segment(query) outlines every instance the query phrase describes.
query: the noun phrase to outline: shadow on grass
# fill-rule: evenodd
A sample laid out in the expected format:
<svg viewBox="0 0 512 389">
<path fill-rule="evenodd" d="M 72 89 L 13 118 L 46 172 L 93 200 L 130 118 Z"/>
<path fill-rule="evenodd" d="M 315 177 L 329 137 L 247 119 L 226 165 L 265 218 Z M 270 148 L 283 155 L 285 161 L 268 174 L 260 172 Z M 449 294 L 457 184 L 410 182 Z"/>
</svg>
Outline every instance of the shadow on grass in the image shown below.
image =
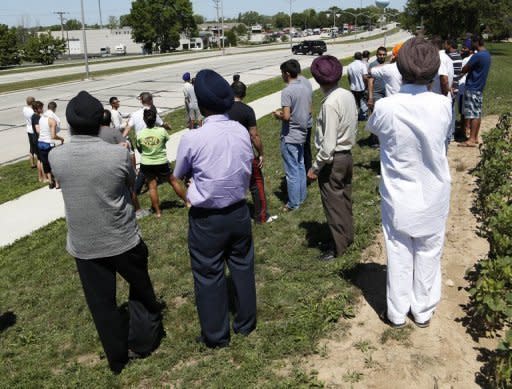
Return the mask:
<svg viewBox="0 0 512 389">
<path fill-rule="evenodd" d="M 274 195 L 283 203 L 287 203 L 288 200 L 287 187 L 286 177 L 282 177 L 280 183 L 280 184 L 278 189 L 274 191 Z"/>
<path fill-rule="evenodd" d="M 307 247 L 314 248 L 326 249 L 327 243 L 331 241 L 331 237 L 328 225 L 327 223 L 322 223 L 315 221 L 304 221 L 299 223 L 299 227 L 305 230 L 306 232 Z"/>
<path fill-rule="evenodd" d="M 160 203 L 160 207 L 163 211 L 163 209 L 184 208 L 184 204 L 180 201 L 174 200 L 165 200 Z"/>
<path fill-rule="evenodd" d="M 0 332 L 2 332 L 8 328 L 16 324 L 17 318 L 15 313 L 11 311 L 8 311 L 0 315 Z"/>
<path fill-rule="evenodd" d="M 372 160 L 371 161 L 356 163 L 355 162 L 354 167 L 359 168 L 365 169 L 369 170 L 373 172 L 377 175 L 380 175 L 381 171 L 380 170 L 380 161 Z"/>
<path fill-rule="evenodd" d="M 365 299 L 378 315 L 386 308 L 386 274 L 387 266 L 375 263 L 359 263 L 353 268 L 342 273 L 341 276 L 349 281 L 361 291 Z"/>
</svg>

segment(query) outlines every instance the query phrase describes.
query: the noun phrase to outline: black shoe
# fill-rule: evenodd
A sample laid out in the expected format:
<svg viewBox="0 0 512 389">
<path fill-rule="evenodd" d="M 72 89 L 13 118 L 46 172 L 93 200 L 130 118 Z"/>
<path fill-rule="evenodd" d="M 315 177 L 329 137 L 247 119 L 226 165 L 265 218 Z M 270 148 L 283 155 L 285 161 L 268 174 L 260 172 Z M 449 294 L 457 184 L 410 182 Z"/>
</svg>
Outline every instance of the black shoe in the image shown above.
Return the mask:
<svg viewBox="0 0 512 389">
<path fill-rule="evenodd" d="M 318 260 L 323 261 L 331 261 L 336 259 L 337 258 L 336 254 L 334 250 L 330 250 L 323 252 L 318 258 Z"/>
<path fill-rule="evenodd" d="M 429 320 L 422 322 L 418 322 L 415 320 L 414 319 L 414 324 L 419 328 L 425 328 L 429 327 L 430 323 L 430 318 Z"/>
<path fill-rule="evenodd" d="M 196 342 L 204 345 L 209 348 L 215 349 L 216 348 L 222 348 L 227 347 L 229 346 L 229 342 L 220 344 L 213 344 L 211 343 L 206 341 L 205 337 L 202 335 L 198 336 L 195 339 Z"/>
<path fill-rule="evenodd" d="M 388 325 L 392 328 L 397 329 L 401 329 L 405 327 L 406 326 L 406 322 L 400 323 L 398 324 L 393 322 L 388 319 L 386 311 L 384 309 L 379 315 L 380 320 L 384 322 L 384 323 Z"/>
</svg>

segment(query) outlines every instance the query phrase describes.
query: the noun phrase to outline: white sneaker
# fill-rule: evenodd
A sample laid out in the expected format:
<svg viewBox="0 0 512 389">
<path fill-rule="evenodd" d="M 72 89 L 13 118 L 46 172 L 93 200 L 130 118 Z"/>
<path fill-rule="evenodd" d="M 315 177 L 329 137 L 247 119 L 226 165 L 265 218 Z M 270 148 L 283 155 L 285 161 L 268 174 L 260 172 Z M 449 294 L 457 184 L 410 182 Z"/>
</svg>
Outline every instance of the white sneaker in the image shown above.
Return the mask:
<svg viewBox="0 0 512 389">
<path fill-rule="evenodd" d="M 147 216 L 151 215 L 151 212 L 149 210 L 145 209 L 140 209 L 136 211 L 136 219 L 140 219 Z"/>
<path fill-rule="evenodd" d="M 267 225 L 269 223 L 271 223 L 276 220 L 278 219 L 278 215 L 272 215 L 274 216 L 269 216 L 266 221 Z"/>
</svg>

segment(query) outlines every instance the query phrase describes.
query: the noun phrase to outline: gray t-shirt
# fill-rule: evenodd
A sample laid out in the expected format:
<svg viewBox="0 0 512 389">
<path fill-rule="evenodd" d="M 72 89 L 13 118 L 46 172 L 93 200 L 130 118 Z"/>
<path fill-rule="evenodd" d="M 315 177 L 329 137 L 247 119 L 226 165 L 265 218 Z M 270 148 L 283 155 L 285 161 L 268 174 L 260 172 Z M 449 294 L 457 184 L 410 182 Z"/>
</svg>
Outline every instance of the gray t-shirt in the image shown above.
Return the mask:
<svg viewBox="0 0 512 389">
<path fill-rule="evenodd" d="M 311 82 L 305 77 L 301 75 L 298 75 L 297 79 L 302 85 L 306 87 L 311 95 L 312 97 L 313 91 L 313 90 Z M 310 111 L 307 128 L 309 129 L 313 127 L 313 121 L 312 114 Z"/>
<path fill-rule="evenodd" d="M 380 77 L 374 77 L 374 85 L 373 96 L 374 100 L 377 100 L 386 96 L 385 85 L 385 84 L 384 80 Z M 376 60 L 369 65 L 369 69 L 371 69 L 377 66 L 382 65 Z"/>
<path fill-rule="evenodd" d="M 305 143 L 312 97 L 307 87 L 296 80 L 292 80 L 283 90 L 281 94 L 281 107 L 290 107 L 291 115 L 289 121 L 282 121 L 281 136 L 286 143 L 297 144 L 301 144 Z"/>
<path fill-rule="evenodd" d="M 136 221 L 134 208 L 131 202 L 130 187 L 134 181 L 135 173 L 131 163 L 129 153 L 126 148 L 104 142 L 99 137 L 76 135 L 71 137 L 70 142 L 51 151 L 49 155 L 52 172 L 61 185 L 68 230 L 66 250 L 75 258 L 86 259 L 104 258 L 121 254 L 136 246 L 140 241 L 140 231 Z"/>
<path fill-rule="evenodd" d="M 106 126 L 101 126 L 100 131 L 98 135 L 101 139 L 108 143 L 113 144 L 118 144 L 124 142 L 126 142 L 126 140 L 122 135 L 121 131 L 117 128 L 110 127 Z"/>
</svg>

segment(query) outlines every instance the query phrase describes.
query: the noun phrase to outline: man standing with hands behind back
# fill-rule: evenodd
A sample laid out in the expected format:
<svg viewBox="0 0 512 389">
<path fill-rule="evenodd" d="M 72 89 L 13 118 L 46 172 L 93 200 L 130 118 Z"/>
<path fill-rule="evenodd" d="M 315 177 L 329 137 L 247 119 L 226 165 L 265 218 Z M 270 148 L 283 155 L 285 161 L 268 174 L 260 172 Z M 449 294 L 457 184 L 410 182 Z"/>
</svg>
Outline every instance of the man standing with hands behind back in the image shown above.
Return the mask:
<svg viewBox="0 0 512 389">
<path fill-rule="evenodd" d="M 318 179 L 322 202 L 333 241 L 330 246 L 318 259 L 325 261 L 332 260 L 342 255 L 353 240 L 354 233 L 353 228 L 351 190 L 352 192 L 352 161 L 351 148 L 355 144 L 358 119 L 357 107 L 354 98 L 350 92 L 339 87 L 338 83 L 342 75 L 342 65 L 335 57 L 326 55 L 317 58 L 312 62 L 311 71 L 315 80 L 319 83 L 324 96 L 318 117 L 315 138 L 315 144 L 318 150 L 314 163 L 307 176 L 311 180 Z"/>
<path fill-rule="evenodd" d="M 187 176 L 193 177 L 186 196 L 190 205 L 188 243 L 195 289 L 196 304 L 201 328 L 199 341 L 211 348 L 228 346 L 230 338 L 228 287 L 225 272 L 225 262 L 229 268 L 236 295 L 236 314 L 233 321 L 233 332 L 248 335 L 256 328 L 256 295 L 254 269 L 254 250 L 250 214 L 245 198 L 249 185 L 253 155 L 249 132 L 239 123 L 228 118 L 227 114 L 234 102 L 234 94 L 227 81 L 214 71 L 206 69 L 197 74 L 194 87 L 201 113 L 205 118 L 203 126 L 189 131 L 182 136 L 178 148 L 174 176 L 180 178 Z"/>
</svg>

